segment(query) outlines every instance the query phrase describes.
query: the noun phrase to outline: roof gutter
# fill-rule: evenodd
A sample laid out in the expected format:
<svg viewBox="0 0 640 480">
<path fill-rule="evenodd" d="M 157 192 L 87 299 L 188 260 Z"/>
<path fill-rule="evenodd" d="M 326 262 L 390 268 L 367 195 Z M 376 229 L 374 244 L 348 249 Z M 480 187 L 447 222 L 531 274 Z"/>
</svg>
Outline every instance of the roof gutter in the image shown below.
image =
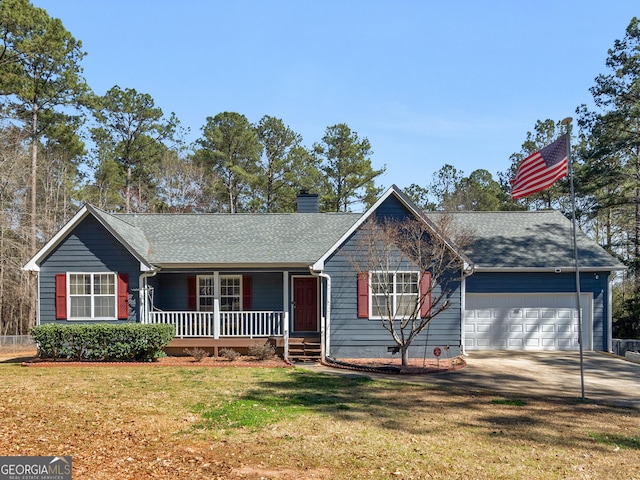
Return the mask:
<svg viewBox="0 0 640 480">
<path fill-rule="evenodd" d="M 575 266 L 542 267 L 484 267 L 475 265 L 473 269 L 475 273 L 519 273 L 523 272 L 536 273 L 556 273 L 575 272 Z M 627 270 L 627 267 L 621 266 L 597 267 L 590 267 L 580 266 L 579 270 L 583 272 L 601 272 L 622 271 Z"/>
</svg>

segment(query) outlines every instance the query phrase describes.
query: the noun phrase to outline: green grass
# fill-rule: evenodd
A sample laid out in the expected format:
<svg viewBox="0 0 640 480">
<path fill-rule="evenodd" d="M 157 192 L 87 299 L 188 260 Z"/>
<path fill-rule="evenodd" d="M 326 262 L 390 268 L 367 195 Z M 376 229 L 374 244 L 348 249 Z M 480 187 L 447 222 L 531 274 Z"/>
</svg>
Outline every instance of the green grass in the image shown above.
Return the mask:
<svg viewBox="0 0 640 480">
<path fill-rule="evenodd" d="M 590 433 L 589 436 L 594 439 L 597 443 L 620 449 L 631 449 L 640 450 L 640 436 L 626 436 L 613 434 L 595 433 Z"/>
<path fill-rule="evenodd" d="M 146 478 L 237 479 L 241 478 L 414 479 L 493 479 L 640 478 L 640 415 L 634 410 L 546 397 L 495 397 L 497 393 L 397 381 L 377 381 L 345 375 L 326 375 L 295 368 L 133 367 L 75 367 L 25 368 L 15 364 L 0 364 L 0 455 L 72 455 L 75 478 Z"/>
<path fill-rule="evenodd" d="M 497 405 L 517 406 L 518 407 L 525 406 L 526 402 L 520 399 L 492 399 L 491 402 L 492 404 Z"/>
<path fill-rule="evenodd" d="M 374 385 L 373 381 L 366 378 L 352 378 L 321 376 L 304 371 L 288 372 L 280 377 L 273 371 L 268 374 L 268 378 L 261 377 L 254 388 L 249 389 L 236 398 L 226 398 L 222 401 L 214 404 L 195 404 L 192 411 L 202 416 L 203 421 L 194 425 L 195 429 L 210 428 L 246 428 L 255 430 L 283 420 L 294 420 L 308 412 L 323 411 L 327 414 L 365 407 L 364 401 L 369 405 L 372 400 L 362 400 L 367 385 Z M 361 392 L 359 398 L 348 394 L 355 391 Z"/>
</svg>

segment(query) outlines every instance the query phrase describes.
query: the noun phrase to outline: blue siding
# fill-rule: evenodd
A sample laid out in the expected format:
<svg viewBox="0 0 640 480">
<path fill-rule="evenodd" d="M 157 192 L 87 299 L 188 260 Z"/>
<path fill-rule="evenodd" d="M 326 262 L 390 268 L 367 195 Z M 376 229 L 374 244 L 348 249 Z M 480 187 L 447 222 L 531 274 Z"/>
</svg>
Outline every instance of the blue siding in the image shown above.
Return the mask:
<svg viewBox="0 0 640 480">
<path fill-rule="evenodd" d="M 283 301 L 283 274 L 279 272 L 270 273 L 254 273 L 248 274 L 253 278 L 252 283 L 253 294 L 252 305 L 252 310 L 271 310 L 280 311 L 284 310 Z"/>
<path fill-rule="evenodd" d="M 393 357 L 387 348 L 397 346 L 389 333 L 382 325 L 379 319 L 357 318 L 357 272 L 353 259 L 358 257 L 358 231 L 325 262 L 325 273 L 331 276 L 332 288 L 330 327 L 330 355 L 335 358 L 377 358 Z M 409 358 L 433 358 L 433 347 L 450 347 L 442 356 L 456 356 L 460 353 L 461 335 L 461 296 L 460 283 L 456 281 L 454 290 L 450 298 L 450 307 L 432 320 L 429 326 L 415 340 L 409 350 Z M 390 196 L 375 212 L 377 216 L 404 218 L 410 213 L 394 196 Z"/>
<path fill-rule="evenodd" d="M 570 293 L 575 292 L 575 273 L 475 273 L 466 280 L 466 293 Z M 580 279 L 580 289 L 582 293 L 593 293 L 593 349 L 605 351 L 608 349 L 607 340 L 608 336 L 607 327 L 607 295 L 608 281 L 606 272 L 581 272 Z"/>
<path fill-rule="evenodd" d="M 381 205 L 379 205 L 375 212 L 376 216 L 380 217 L 401 219 L 406 218 L 409 214 L 409 212 L 402 202 L 394 195 L 390 195 L 388 198 L 383 201 Z"/>
<path fill-rule="evenodd" d="M 168 311 L 182 311 L 187 310 L 187 278 L 199 275 L 213 275 L 212 271 L 178 272 L 173 273 L 164 271 L 149 279 L 149 284 L 154 287 L 154 303 L 157 308 Z M 283 272 L 269 272 L 223 271 L 220 275 L 240 275 L 252 278 L 252 310 L 283 311 Z"/>
<path fill-rule="evenodd" d="M 40 320 L 41 324 L 57 321 L 55 317 L 55 275 L 59 273 L 74 272 L 108 272 L 127 273 L 129 280 L 129 321 L 138 321 L 138 297 L 137 293 L 140 271 L 140 264 L 93 216 L 88 216 L 77 225 L 73 230 L 48 257 L 41 262 L 41 269 L 39 274 L 40 292 Z M 109 323 L 124 323 L 115 320 Z"/>
<path fill-rule="evenodd" d="M 156 276 L 149 278 L 148 282 L 154 289 L 153 301 L 155 306 L 161 310 L 170 311 L 186 311 L 188 308 L 187 277 L 195 274 L 188 275 L 185 273 L 167 273 L 159 272 Z"/>
</svg>

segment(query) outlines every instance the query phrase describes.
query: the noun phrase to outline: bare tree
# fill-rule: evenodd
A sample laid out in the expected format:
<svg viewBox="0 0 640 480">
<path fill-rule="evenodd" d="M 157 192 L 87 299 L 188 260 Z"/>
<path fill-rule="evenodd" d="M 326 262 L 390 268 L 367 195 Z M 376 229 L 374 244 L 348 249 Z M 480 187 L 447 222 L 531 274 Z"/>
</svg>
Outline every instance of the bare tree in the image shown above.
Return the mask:
<svg viewBox="0 0 640 480">
<path fill-rule="evenodd" d="M 203 201 L 205 197 L 206 181 L 206 175 L 203 167 L 194 163 L 191 158 L 181 158 L 176 151 L 168 150 L 161 156 L 156 172 L 158 196 L 163 203 L 163 208 L 170 212 L 190 212 L 206 210 L 203 206 Z"/>
<path fill-rule="evenodd" d="M 28 327 L 28 309 L 30 304 L 29 275 L 19 269 L 29 257 L 29 240 L 30 228 L 26 220 L 29 166 L 29 154 L 26 146 L 28 137 L 24 130 L 8 123 L 0 125 L 0 335 L 9 334 L 22 334 Z"/>
<path fill-rule="evenodd" d="M 403 367 L 408 365 L 410 345 L 435 317 L 450 307 L 450 298 L 459 288 L 466 262 L 464 256 L 458 253 L 459 249 L 471 241 L 471 233 L 454 229 L 450 217 L 443 215 L 438 218 L 437 224 L 425 218 L 396 219 L 369 219 L 363 227 L 359 236 L 357 253 L 353 255 L 352 262 L 359 275 L 359 285 L 366 280 L 370 299 L 369 318 L 379 318 L 384 329 L 388 331 L 401 352 Z"/>
</svg>

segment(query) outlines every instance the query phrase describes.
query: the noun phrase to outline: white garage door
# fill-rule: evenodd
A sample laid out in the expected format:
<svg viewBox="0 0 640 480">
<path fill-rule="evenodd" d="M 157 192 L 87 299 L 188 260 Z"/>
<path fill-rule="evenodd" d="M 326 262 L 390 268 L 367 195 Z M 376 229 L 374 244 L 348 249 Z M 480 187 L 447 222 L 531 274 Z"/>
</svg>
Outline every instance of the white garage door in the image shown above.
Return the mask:
<svg viewBox="0 0 640 480">
<path fill-rule="evenodd" d="M 576 294 L 467 294 L 465 300 L 465 347 L 469 350 L 572 350 L 579 349 L 576 301 Z M 583 349 L 592 350 L 591 320 L 592 316 L 592 294 L 581 294 L 581 305 L 584 343 Z"/>
</svg>

